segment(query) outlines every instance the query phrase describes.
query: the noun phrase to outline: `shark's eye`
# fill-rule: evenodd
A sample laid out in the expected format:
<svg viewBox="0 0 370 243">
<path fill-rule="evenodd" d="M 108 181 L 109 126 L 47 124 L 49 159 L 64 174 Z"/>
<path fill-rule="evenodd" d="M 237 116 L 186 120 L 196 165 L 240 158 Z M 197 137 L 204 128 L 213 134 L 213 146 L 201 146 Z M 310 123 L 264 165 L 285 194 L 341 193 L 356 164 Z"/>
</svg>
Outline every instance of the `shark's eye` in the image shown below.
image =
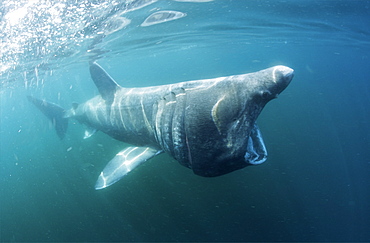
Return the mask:
<svg viewBox="0 0 370 243">
<path fill-rule="evenodd" d="M 262 97 L 263 99 L 267 99 L 270 98 L 271 94 L 269 91 L 263 91 L 262 93 Z"/>
</svg>

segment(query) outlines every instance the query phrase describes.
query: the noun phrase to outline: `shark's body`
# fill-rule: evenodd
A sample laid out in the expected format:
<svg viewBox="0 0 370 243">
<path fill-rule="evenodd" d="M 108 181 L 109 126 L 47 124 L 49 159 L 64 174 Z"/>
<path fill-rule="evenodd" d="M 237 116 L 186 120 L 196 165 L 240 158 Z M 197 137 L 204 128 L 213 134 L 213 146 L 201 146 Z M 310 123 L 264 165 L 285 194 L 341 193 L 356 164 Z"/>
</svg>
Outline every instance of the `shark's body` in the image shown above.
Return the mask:
<svg viewBox="0 0 370 243">
<path fill-rule="evenodd" d="M 54 122 L 58 135 L 63 138 L 67 125 L 66 119 L 71 118 L 76 119 L 88 127 L 90 132 L 86 133 L 87 138 L 97 129 L 116 139 L 134 145 L 121 151 L 112 159 L 101 173 L 96 184 L 95 189 L 104 188 L 116 182 L 141 163 L 162 152 L 168 153 L 181 164 L 193 170 L 195 174 L 203 176 L 219 176 L 252 164 L 260 164 L 266 160 L 267 153 L 259 130 L 255 122 L 261 111 L 267 102 L 274 98 L 287 87 L 293 76 L 293 70 L 284 66 L 277 66 L 254 73 L 203 80 L 192 81 L 160 86 L 140 88 L 121 88 L 97 63 L 91 63 L 90 68 L 91 75 L 101 94 L 80 105 L 74 105 L 72 109 L 66 111 L 54 104 L 31 97 L 28 98 Z"/>
</svg>

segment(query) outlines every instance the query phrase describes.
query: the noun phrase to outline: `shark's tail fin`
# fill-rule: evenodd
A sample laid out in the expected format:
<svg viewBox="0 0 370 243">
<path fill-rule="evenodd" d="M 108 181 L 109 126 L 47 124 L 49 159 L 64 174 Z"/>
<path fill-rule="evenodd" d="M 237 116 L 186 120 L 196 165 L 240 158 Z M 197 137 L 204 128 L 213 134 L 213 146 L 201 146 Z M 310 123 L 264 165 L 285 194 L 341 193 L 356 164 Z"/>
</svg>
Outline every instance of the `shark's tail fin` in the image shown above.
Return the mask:
<svg viewBox="0 0 370 243">
<path fill-rule="evenodd" d="M 52 121 L 52 123 L 56 130 L 57 134 L 61 140 L 62 139 L 63 139 L 67 130 L 68 126 L 68 119 L 64 117 L 65 111 L 64 109 L 57 105 L 46 101 L 35 98 L 31 96 L 27 96 L 28 100 L 32 103 L 46 116 Z"/>
</svg>

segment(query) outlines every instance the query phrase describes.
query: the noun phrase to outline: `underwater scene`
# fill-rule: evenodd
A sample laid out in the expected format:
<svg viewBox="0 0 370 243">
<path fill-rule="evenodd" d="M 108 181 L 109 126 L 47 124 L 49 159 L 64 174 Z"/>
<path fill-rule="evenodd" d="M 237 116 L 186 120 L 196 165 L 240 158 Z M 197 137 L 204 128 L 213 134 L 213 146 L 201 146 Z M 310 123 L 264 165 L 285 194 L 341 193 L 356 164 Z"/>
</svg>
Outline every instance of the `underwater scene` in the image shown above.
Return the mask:
<svg viewBox="0 0 370 243">
<path fill-rule="evenodd" d="M 99 0 L 2 0 L 0 6 L 0 242 L 204 242 L 301 242 L 370 242 L 370 0 L 320 0 Z"/>
</svg>

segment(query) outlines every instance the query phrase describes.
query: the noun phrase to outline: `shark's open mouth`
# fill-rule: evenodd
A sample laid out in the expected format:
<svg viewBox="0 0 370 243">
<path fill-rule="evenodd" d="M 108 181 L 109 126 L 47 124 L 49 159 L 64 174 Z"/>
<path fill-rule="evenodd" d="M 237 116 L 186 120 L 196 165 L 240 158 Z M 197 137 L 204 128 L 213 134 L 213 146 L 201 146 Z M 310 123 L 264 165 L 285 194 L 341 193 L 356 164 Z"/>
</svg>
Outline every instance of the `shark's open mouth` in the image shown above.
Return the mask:
<svg viewBox="0 0 370 243">
<path fill-rule="evenodd" d="M 245 161 L 249 164 L 254 165 L 260 164 L 266 161 L 267 157 L 267 151 L 260 131 L 256 123 L 254 125 L 251 131 L 249 138 L 248 137 L 247 151 L 244 157 Z"/>
</svg>

